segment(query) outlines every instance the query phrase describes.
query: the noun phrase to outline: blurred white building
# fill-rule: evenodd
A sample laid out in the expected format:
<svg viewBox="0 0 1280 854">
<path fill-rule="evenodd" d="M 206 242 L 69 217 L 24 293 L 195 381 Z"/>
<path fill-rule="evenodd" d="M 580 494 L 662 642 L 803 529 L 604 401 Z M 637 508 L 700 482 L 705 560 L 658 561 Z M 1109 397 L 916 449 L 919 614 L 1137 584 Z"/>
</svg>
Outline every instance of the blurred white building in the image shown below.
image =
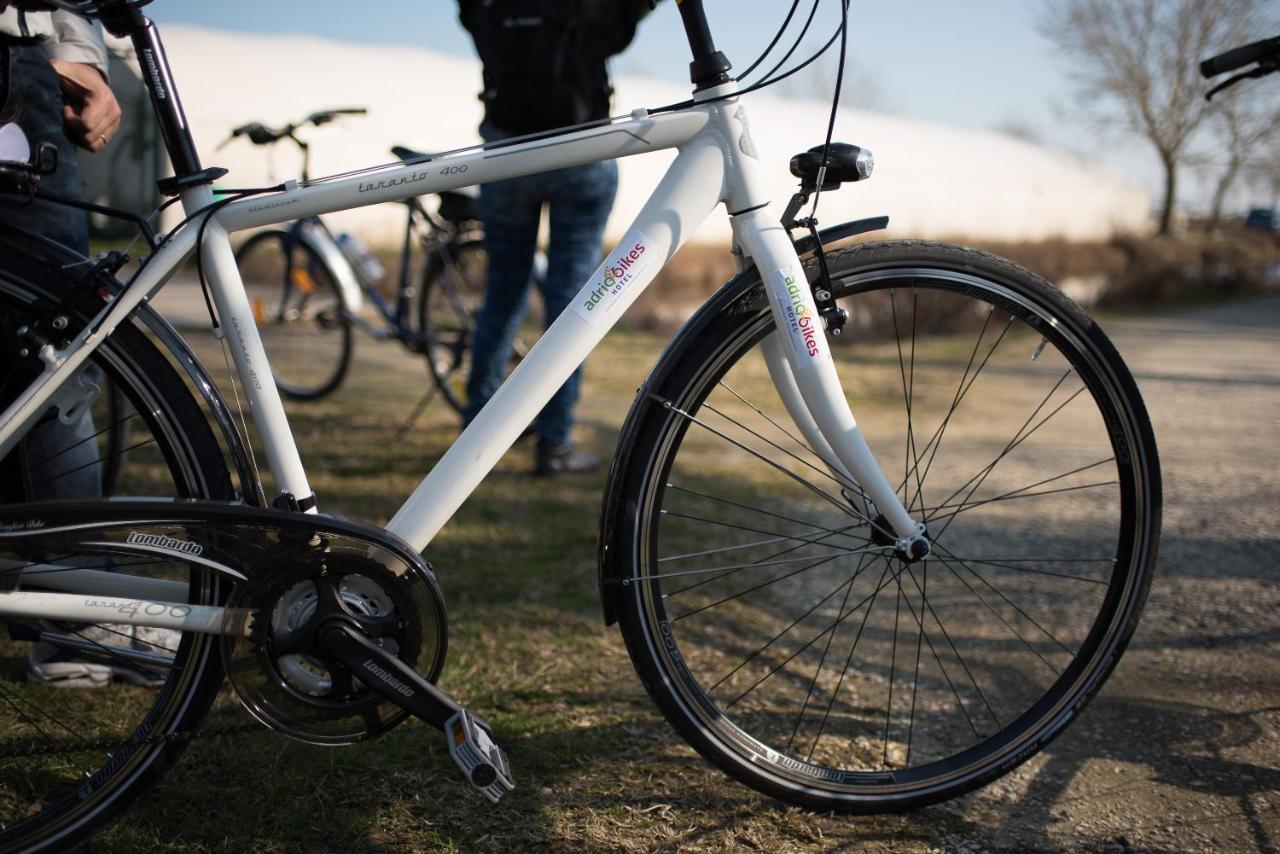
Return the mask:
<svg viewBox="0 0 1280 854">
<path fill-rule="evenodd" d="M 232 128 L 254 120 L 276 126 L 325 108 L 366 107 L 369 115 L 342 120 L 306 134 L 312 145 L 312 175 L 317 177 L 390 161 L 389 146 L 400 143 L 426 152 L 456 148 L 478 141 L 480 63 L 413 48 L 346 44 L 309 36 L 253 35 L 173 25 L 161 28 L 165 44 L 204 165 L 230 168 L 225 186 L 247 187 L 298 176 L 299 159 L 290 143 L 264 150 L 240 139 L 218 150 Z M 992 132 L 965 130 L 863 111 L 843 110 L 837 120 L 836 139 L 871 148 L 877 160 L 873 179 L 823 196 L 819 217 L 826 223 L 888 213 L 894 236 L 1027 240 L 1058 236 L 1080 240 L 1104 238 L 1116 232 L 1145 229 L 1151 201 L 1137 182 L 1106 170 L 1096 162 Z M 767 169 L 779 213 L 797 184 L 786 169 L 790 156 L 822 141 L 829 107 L 819 102 L 780 98 L 767 91 L 748 98 L 753 135 Z M 611 236 L 620 235 L 659 179 L 674 154 L 667 152 L 622 160 L 619 198 L 608 228 Z M 386 205 L 332 216 L 336 227 L 356 232 L 374 245 L 390 246 L 400 239 L 401 208 Z M 615 113 L 687 99 L 687 88 L 651 79 L 625 76 L 616 79 Z M 693 238 L 705 242 L 723 242 L 728 236 L 727 218 L 713 216 Z"/>
</svg>

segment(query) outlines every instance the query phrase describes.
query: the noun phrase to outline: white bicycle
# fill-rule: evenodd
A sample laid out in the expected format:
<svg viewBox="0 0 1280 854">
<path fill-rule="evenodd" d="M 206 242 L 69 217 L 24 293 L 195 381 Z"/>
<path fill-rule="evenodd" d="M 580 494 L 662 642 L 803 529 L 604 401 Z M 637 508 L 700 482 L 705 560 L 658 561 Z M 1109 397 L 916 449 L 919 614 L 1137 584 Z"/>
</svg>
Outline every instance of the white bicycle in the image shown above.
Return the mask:
<svg viewBox="0 0 1280 854">
<path fill-rule="evenodd" d="M 87 262 L 29 233 L 0 231 L 0 460 L 26 476 L 0 482 L 0 612 L 10 625 L 0 676 L 0 819 L 5 849 L 65 844 L 99 826 L 171 765 L 204 718 L 226 673 L 256 720 L 306 742 L 338 744 L 376 736 L 413 714 L 445 730 L 451 754 L 472 783 L 495 800 L 513 785 L 496 733 L 437 687 L 448 641 L 443 596 L 421 553 L 530 421 L 714 207 L 725 206 L 741 271 L 703 306 L 668 346 L 639 391 L 622 431 L 603 502 L 599 554 L 605 620 L 619 623 L 633 662 L 653 698 L 683 739 L 738 781 L 797 806 L 846 812 L 901 810 L 955 796 L 1003 775 L 1056 737 L 1103 684 L 1134 630 L 1153 571 L 1160 520 L 1160 482 L 1154 437 L 1134 382 L 1113 347 L 1083 311 L 1045 281 L 1006 261 L 971 249 L 913 241 L 870 243 L 828 253 L 823 244 L 884 225 L 884 218 L 818 229 L 795 215 L 808 196 L 870 175 L 867 152 L 829 142 L 791 160 L 802 187 L 782 217 L 766 197 L 741 95 L 786 72 L 741 87 L 713 44 L 699 0 L 678 4 L 693 52 L 691 101 L 564 130 L 443 153 L 355 173 L 215 196 L 192 142 L 157 32 L 132 0 L 56 4 L 95 16 L 135 44 L 176 176 L 162 188 L 182 201 L 187 222 L 159 240 L 138 220 L 154 250 L 126 285 L 113 281 L 118 255 Z M 525 174 L 673 148 L 679 154 L 622 241 L 383 530 L 320 513 L 288 425 L 227 238 L 236 231 Z M 262 443 L 275 497 L 268 503 L 235 417 L 188 348 L 146 304 L 193 252 Z M 31 478 L 66 454 L 43 435 L 55 421 L 106 420 L 89 365 L 97 366 L 129 402 L 130 438 L 110 496 L 32 500 L 58 488 Z M 33 643 L 164 677 L 159 691 L 122 684 L 78 694 L 24 679 L 21 665 Z M 47 153 L 7 167 L 9 185 L 36 196 Z M 139 640 L 138 627 L 173 630 L 180 643 Z"/>
</svg>

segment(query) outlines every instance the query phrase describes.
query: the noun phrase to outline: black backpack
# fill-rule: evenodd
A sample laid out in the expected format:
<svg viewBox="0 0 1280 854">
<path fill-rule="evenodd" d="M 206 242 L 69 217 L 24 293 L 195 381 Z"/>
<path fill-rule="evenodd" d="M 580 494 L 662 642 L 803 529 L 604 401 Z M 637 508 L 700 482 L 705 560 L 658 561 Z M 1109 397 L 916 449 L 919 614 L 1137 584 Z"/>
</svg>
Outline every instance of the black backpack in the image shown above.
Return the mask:
<svg viewBox="0 0 1280 854">
<path fill-rule="evenodd" d="M 592 22 L 581 0 L 480 0 L 464 4 L 463 22 L 471 32 L 483 64 L 484 89 L 479 97 L 486 105 L 486 121 L 511 134 L 527 134 L 607 117 L 611 92 L 605 63 L 609 54 L 602 53 L 591 37 Z"/>
</svg>

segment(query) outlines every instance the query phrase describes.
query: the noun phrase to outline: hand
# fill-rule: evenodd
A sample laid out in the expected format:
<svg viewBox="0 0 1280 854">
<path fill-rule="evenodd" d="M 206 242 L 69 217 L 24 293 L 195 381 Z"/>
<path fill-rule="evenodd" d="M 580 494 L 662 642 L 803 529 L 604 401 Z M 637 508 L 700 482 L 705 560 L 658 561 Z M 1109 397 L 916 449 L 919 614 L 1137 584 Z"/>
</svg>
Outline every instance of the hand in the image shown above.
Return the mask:
<svg viewBox="0 0 1280 854">
<path fill-rule="evenodd" d="M 92 152 L 101 151 L 120 127 L 121 109 L 101 72 L 93 65 L 54 59 L 51 63 L 59 78 L 65 101 L 63 116 L 66 132 L 74 143 Z"/>
</svg>

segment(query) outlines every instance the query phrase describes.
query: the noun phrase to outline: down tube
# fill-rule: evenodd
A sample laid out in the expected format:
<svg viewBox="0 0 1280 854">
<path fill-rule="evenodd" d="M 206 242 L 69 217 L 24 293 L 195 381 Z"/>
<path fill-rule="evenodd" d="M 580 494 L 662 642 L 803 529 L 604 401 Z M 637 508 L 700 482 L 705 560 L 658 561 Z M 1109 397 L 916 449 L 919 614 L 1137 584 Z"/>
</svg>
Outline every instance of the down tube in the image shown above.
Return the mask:
<svg viewBox="0 0 1280 854">
<path fill-rule="evenodd" d="M 610 253 L 562 313 L 386 526 L 417 550 L 422 551 L 549 400 L 721 199 L 724 171 L 722 154 L 712 139 L 705 136 L 683 148 L 617 248 Z"/>
</svg>

